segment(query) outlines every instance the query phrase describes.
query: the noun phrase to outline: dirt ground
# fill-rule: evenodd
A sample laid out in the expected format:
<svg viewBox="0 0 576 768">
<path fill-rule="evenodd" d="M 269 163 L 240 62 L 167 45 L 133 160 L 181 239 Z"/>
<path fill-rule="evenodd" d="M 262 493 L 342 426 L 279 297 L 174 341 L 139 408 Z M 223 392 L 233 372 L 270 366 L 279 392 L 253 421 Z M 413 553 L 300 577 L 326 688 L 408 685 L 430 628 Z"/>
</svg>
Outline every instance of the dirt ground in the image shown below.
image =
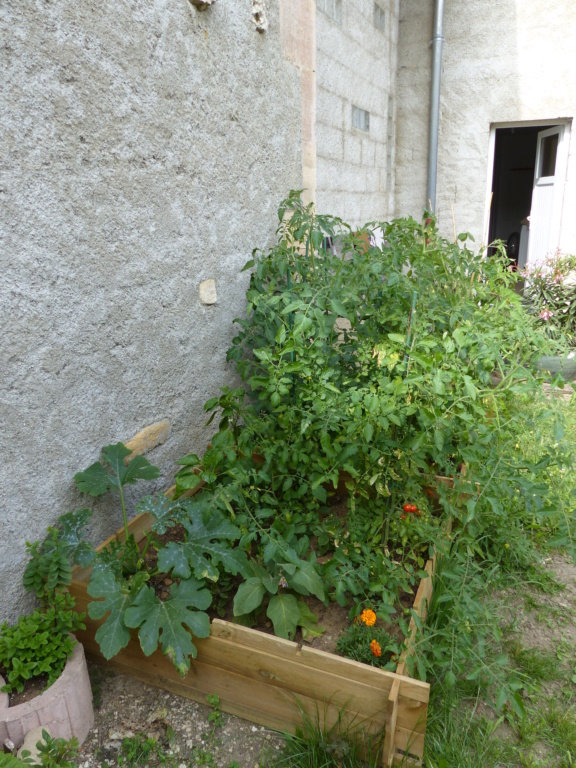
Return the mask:
<svg viewBox="0 0 576 768">
<path fill-rule="evenodd" d="M 187 768 L 193 763 L 194 753 L 204 752 L 205 765 L 225 768 L 235 762 L 242 768 L 260 768 L 260 760 L 266 754 L 270 756 L 282 746 L 280 735 L 228 714 L 222 714 L 223 724 L 215 727 L 208 719 L 214 709 L 209 706 L 200 704 L 145 684 L 124 675 L 116 674 L 96 665 L 89 664 L 95 699 L 95 724 L 82 748 L 77 762 L 84 768 L 101 768 L 114 765 L 123 739 L 139 734 L 155 739 L 162 744 L 167 754 L 173 754 L 180 761 L 175 764 Z"/>
</svg>

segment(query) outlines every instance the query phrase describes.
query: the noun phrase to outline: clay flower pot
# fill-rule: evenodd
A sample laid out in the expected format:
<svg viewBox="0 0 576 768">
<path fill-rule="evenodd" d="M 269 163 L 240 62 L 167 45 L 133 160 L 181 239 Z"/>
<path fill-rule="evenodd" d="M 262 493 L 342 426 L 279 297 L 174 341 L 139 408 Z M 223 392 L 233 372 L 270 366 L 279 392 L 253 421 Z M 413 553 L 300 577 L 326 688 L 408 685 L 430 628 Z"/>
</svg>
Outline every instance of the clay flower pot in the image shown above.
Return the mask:
<svg viewBox="0 0 576 768">
<path fill-rule="evenodd" d="M 17 748 L 21 746 L 28 731 L 39 726 L 47 728 L 52 737 L 68 739 L 76 737 L 80 744 L 84 741 L 94 721 L 91 687 L 83 647 L 80 643 L 77 643 L 59 679 L 44 692 L 27 702 L 13 707 L 9 707 L 8 694 L 0 691 L 0 744 L 9 738 Z M 0 687 L 4 686 L 4 681 L 0 676 Z"/>
</svg>

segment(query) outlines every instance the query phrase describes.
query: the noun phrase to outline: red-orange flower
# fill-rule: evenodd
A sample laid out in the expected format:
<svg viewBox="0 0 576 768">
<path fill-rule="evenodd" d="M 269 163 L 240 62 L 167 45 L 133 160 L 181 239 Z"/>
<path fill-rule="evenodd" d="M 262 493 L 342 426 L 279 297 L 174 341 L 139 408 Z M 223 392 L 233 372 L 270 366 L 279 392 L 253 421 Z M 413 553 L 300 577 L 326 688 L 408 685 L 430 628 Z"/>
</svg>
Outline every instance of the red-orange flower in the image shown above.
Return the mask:
<svg viewBox="0 0 576 768">
<path fill-rule="evenodd" d="M 372 640 L 370 644 L 370 648 L 372 653 L 375 657 L 380 657 L 382 654 L 382 652 L 380 644 L 374 639 L 375 640 Z"/>
<path fill-rule="evenodd" d="M 360 619 L 366 626 L 374 626 L 376 622 L 376 615 L 374 611 L 370 609 L 366 609 L 361 612 Z"/>
</svg>

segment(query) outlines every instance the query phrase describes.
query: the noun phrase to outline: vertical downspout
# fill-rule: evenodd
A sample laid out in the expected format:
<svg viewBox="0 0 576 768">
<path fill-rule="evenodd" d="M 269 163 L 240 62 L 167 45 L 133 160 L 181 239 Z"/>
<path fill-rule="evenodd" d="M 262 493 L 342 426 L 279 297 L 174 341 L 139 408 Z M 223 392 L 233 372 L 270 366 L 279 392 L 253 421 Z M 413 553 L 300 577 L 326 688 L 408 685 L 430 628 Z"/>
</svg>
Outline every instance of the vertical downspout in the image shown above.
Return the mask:
<svg viewBox="0 0 576 768">
<path fill-rule="evenodd" d="M 435 0 L 433 48 L 430 106 L 428 172 L 426 208 L 434 214 L 436 206 L 436 198 L 439 126 L 440 96 L 442 56 L 443 32 L 444 0 Z"/>
</svg>

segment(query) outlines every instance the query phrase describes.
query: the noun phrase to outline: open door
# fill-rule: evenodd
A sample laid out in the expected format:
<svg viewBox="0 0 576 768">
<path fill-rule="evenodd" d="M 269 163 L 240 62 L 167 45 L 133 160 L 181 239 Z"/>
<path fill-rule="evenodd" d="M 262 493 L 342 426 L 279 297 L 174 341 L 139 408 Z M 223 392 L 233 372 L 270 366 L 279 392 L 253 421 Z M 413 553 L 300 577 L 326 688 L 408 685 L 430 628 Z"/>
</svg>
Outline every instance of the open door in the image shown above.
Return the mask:
<svg viewBox="0 0 576 768">
<path fill-rule="evenodd" d="M 532 194 L 528 251 L 528 263 L 534 263 L 540 261 L 547 255 L 555 252 L 558 247 L 564 182 L 563 141 L 564 125 L 559 125 L 538 132 L 533 189 Z"/>
</svg>

